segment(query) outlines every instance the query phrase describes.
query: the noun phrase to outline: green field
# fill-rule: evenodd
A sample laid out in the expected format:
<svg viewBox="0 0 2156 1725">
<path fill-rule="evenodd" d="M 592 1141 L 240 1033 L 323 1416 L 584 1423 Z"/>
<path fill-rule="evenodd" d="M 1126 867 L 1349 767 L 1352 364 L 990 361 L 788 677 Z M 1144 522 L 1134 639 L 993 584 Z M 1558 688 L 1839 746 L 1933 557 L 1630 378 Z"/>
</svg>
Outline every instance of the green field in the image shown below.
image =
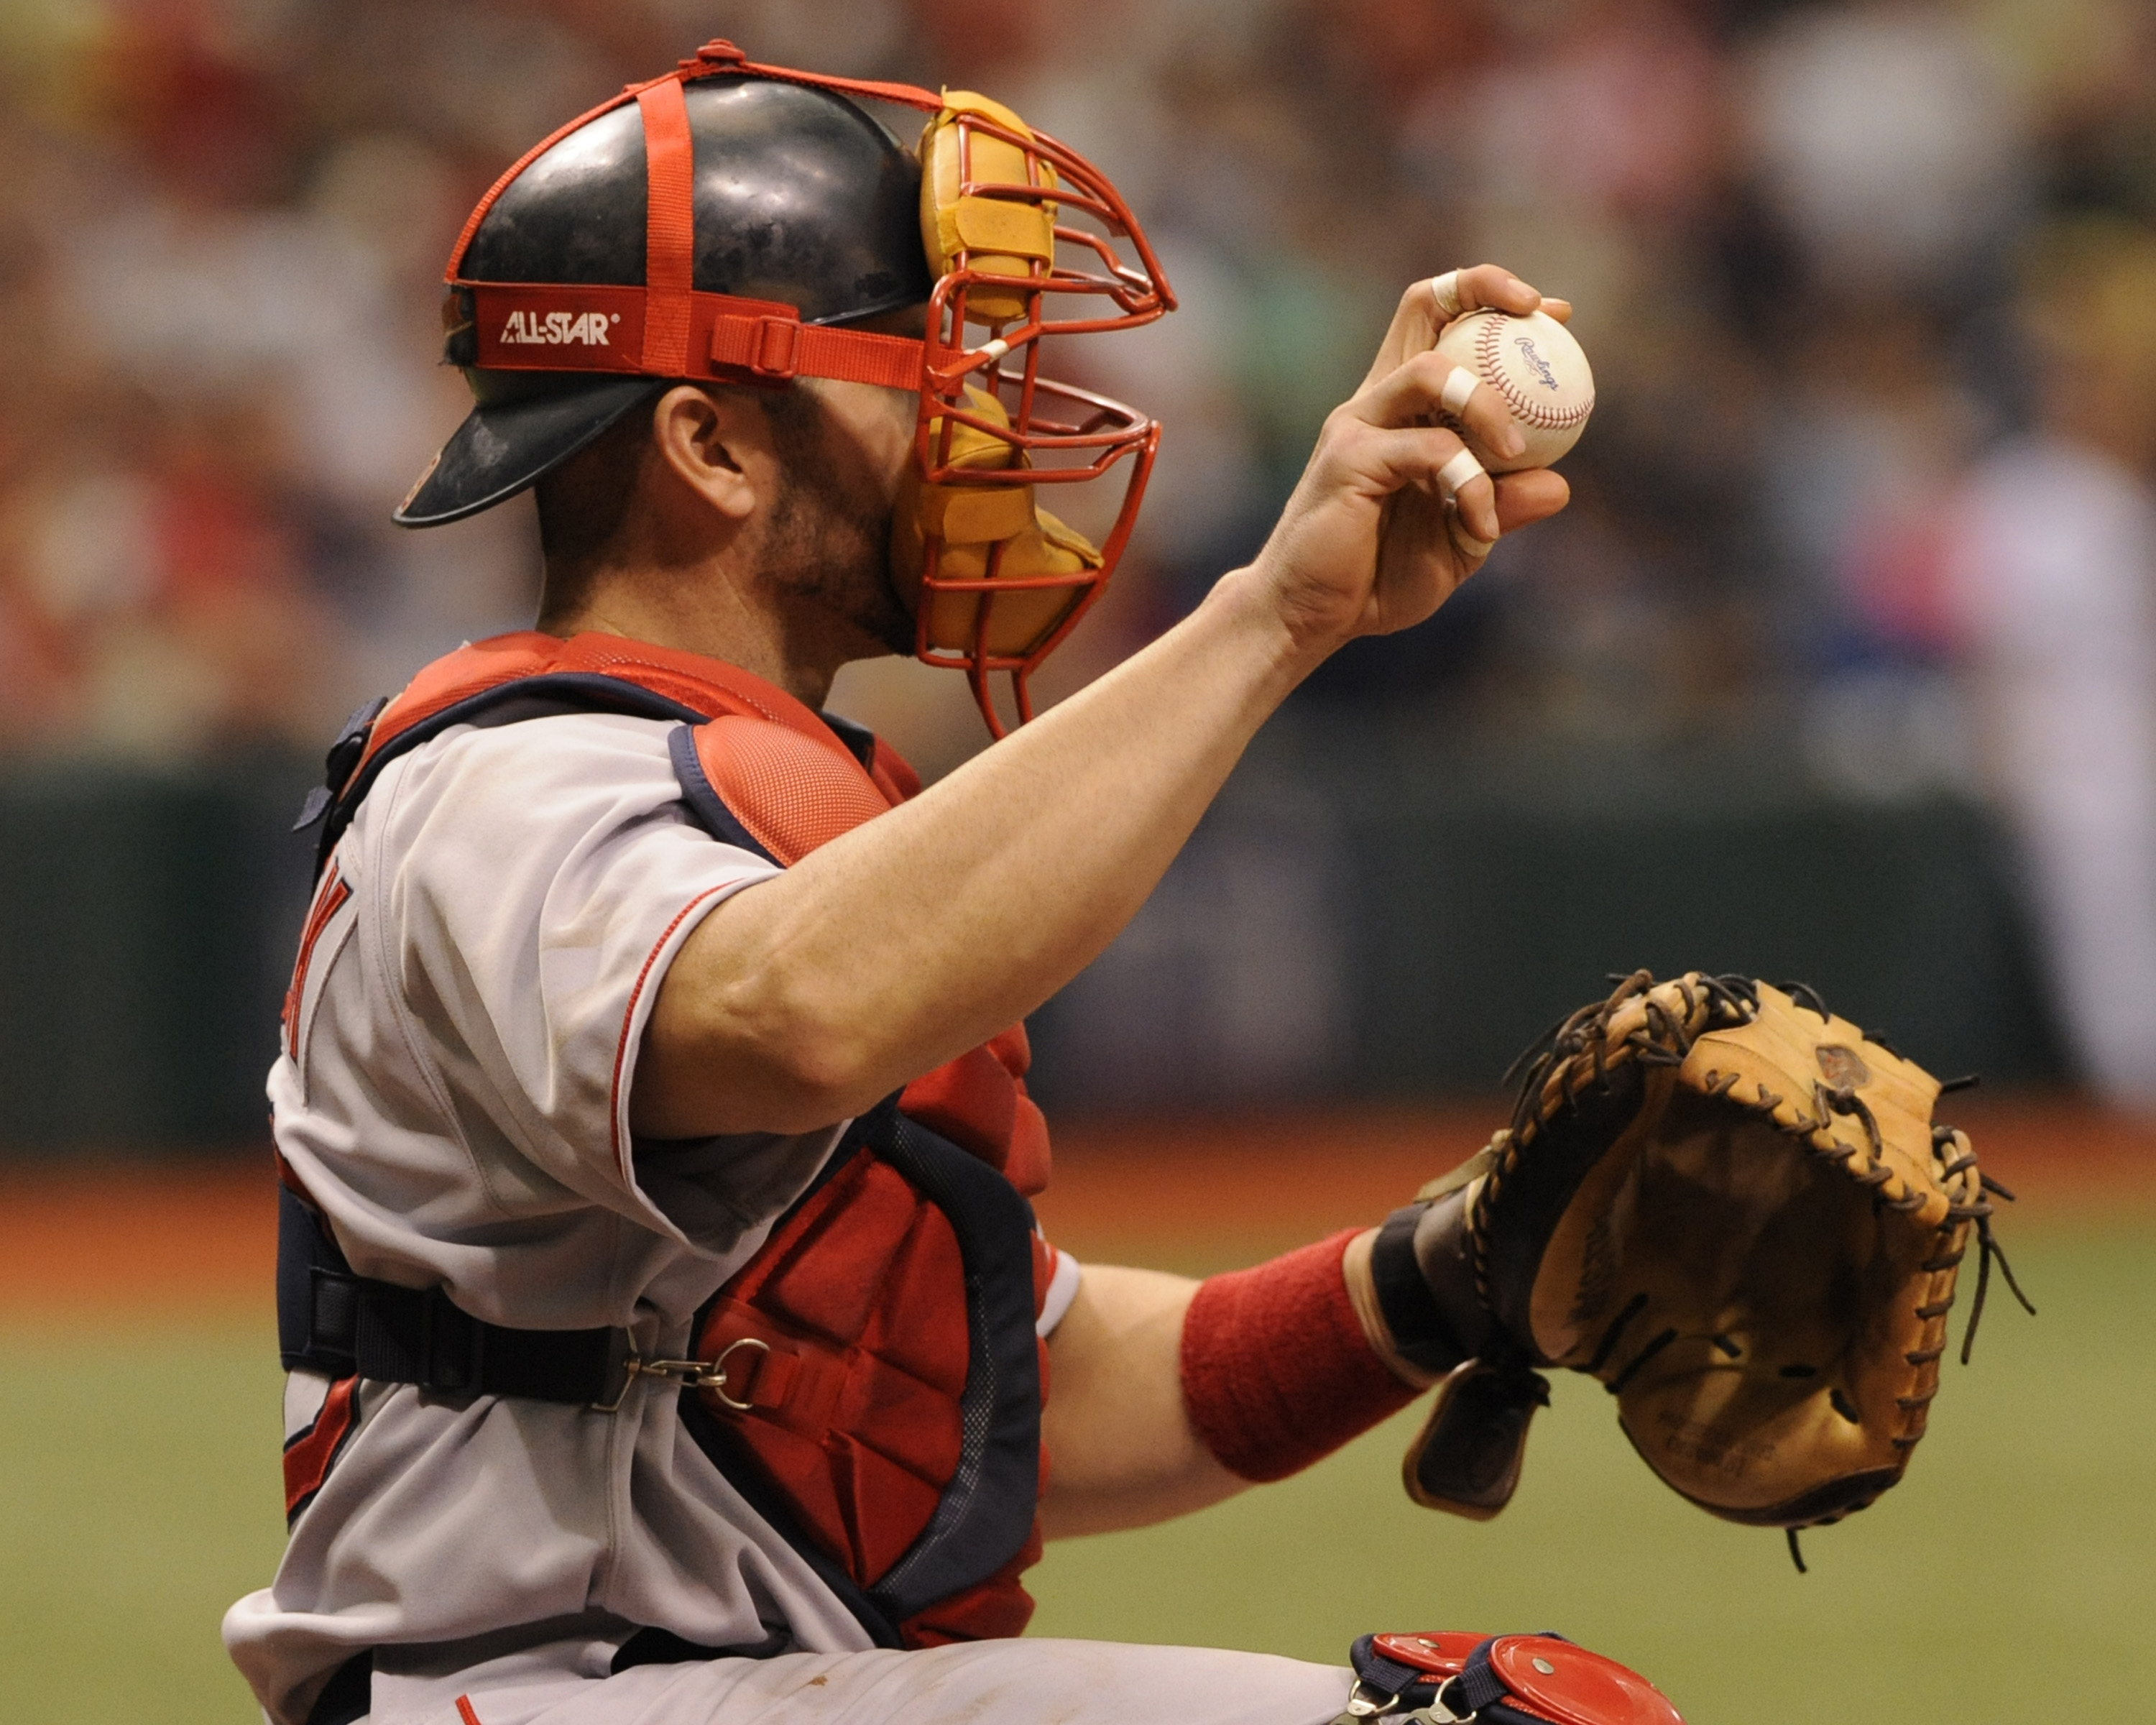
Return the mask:
<svg viewBox="0 0 2156 1725">
<path fill-rule="evenodd" d="M 1373 1627 L 1556 1628 L 1645 1669 L 1696 1725 L 1778 1725 L 1826 1717 L 1953 1725 L 2056 1710 L 2035 1697 L 2065 1687 L 2077 1719 L 2147 1719 L 2156 1675 L 2156 1229 L 2145 1221 L 2073 1230 L 2026 1217 L 2011 1229 L 2017 1266 L 2044 1314 L 2030 1322 L 2000 1299 L 1988 1315 L 1973 1368 L 1953 1368 L 1910 1479 L 1871 1512 L 1807 1539 L 1810 1576 L 1793 1573 L 1779 1537 L 1717 1524 L 1670 1496 L 1633 1458 L 1599 1389 L 1568 1379 L 1538 1426 L 1520 1498 L 1497 1522 L 1477 1527 L 1414 1509 L 1396 1485 L 1404 1426 L 1378 1432 L 1312 1473 L 1161 1530 L 1059 1544 L 1035 1574 L 1040 1634 L 1218 1642 L 1337 1661 L 1353 1635 Z M 187 1725 L 254 1717 L 215 1638 L 223 1605 L 270 1573 L 279 1546 L 276 1377 L 268 1331 L 174 1321 L 90 1337 L 0 1330 L 0 1721 L 49 1725 Z"/>
</svg>

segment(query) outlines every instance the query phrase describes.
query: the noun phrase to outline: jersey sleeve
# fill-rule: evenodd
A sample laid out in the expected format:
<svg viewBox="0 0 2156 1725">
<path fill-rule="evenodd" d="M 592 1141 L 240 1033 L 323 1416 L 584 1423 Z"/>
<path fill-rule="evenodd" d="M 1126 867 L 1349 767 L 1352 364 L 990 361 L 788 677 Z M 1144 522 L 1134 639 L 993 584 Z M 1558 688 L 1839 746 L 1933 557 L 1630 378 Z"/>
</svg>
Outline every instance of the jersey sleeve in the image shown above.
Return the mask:
<svg viewBox="0 0 2156 1725">
<path fill-rule="evenodd" d="M 1051 1245 L 1037 1231 L 1034 1237 L 1036 1296 L 1036 1333 L 1044 1342 L 1053 1335 L 1078 1296 L 1083 1268 L 1076 1259 Z"/>
<path fill-rule="evenodd" d="M 368 838 L 383 896 L 382 923 L 405 1033 L 437 1077 L 482 1178 L 512 1183 L 538 1175 L 692 1242 L 718 1249 L 790 1201 L 829 1147 L 831 1133 L 714 1140 L 683 1149 L 677 1176 L 649 1190 L 639 1180 L 629 1123 L 637 1050 L 668 967 L 702 919 L 732 895 L 778 872 L 761 855 L 714 839 L 685 818 L 661 722 L 580 714 L 450 736 L 415 753 L 384 807 Z"/>
</svg>

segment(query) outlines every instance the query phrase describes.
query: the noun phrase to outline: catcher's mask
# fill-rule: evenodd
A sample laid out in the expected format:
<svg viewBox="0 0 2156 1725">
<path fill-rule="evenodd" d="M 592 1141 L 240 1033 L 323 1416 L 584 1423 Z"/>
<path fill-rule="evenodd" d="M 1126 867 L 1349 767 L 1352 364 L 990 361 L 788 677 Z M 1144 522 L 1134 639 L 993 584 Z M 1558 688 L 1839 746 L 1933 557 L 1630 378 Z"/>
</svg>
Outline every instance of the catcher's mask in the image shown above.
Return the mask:
<svg viewBox="0 0 2156 1725">
<path fill-rule="evenodd" d="M 894 522 L 891 575 L 915 614 L 917 656 L 965 671 L 992 732 L 1003 735 L 988 676 L 1009 672 L 1019 721 L 1033 715 L 1027 680 L 1098 596 L 1129 537 L 1158 444 L 1158 424 L 1132 408 L 1041 373 L 1042 339 L 1137 326 L 1173 308 L 1173 297 L 1137 220 L 1101 172 L 988 98 L 760 65 L 723 40 L 564 126 L 512 166 L 471 213 L 446 270 L 445 360 L 464 368 L 477 403 L 395 515 L 403 526 L 429 526 L 480 511 L 526 489 L 671 380 L 783 388 L 801 376 L 870 382 L 918 393 L 914 454 Z M 1036 485 L 1105 483 L 1112 517 L 1098 545 L 1035 504 Z M 916 158 L 851 98 L 909 105 L 930 114 Z M 849 326 L 916 304 L 927 306 L 925 340 L 877 333 Z"/>
</svg>

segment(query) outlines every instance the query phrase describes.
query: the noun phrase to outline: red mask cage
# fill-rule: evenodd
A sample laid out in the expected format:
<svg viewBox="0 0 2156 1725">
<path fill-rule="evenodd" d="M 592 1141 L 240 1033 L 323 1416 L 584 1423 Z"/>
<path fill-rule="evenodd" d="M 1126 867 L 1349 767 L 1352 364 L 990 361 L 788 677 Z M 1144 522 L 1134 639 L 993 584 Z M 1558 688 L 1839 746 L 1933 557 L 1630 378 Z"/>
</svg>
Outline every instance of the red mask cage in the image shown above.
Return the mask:
<svg viewBox="0 0 2156 1725">
<path fill-rule="evenodd" d="M 1097 599 L 1127 546 L 1158 444 L 1159 424 L 1127 405 L 1043 374 L 1043 341 L 1137 327 L 1174 308 L 1173 296 L 1135 217 L 1106 176 L 1065 145 L 992 112 L 954 106 L 943 109 L 957 141 L 956 198 L 1040 209 L 1050 217 L 1055 244 L 1050 258 L 998 256 L 994 239 L 930 262 L 942 270 L 930 301 L 916 444 L 917 468 L 925 484 L 1025 489 L 1122 481 L 1122 495 L 1092 562 L 1074 569 L 1029 567 L 1024 536 L 993 542 L 976 572 L 942 535 L 925 536 L 915 651 L 926 662 L 965 670 L 992 732 L 1004 734 L 987 681 L 991 672 L 1008 673 L 1019 722 L 1034 716 L 1028 679 Z M 1006 446 L 1009 456 L 993 466 L 976 455 L 959 465 L 957 446 L 968 431 Z M 955 639 L 935 627 L 953 612 L 972 624 Z M 968 384 L 993 395 L 999 412 L 989 413 L 966 393 Z M 985 326 L 988 339 L 973 347 L 968 326 Z M 1013 156 L 1024 166 L 1024 180 L 1009 172 Z M 932 193 L 934 164 L 923 167 Z"/>
<path fill-rule="evenodd" d="M 916 654 L 927 663 L 965 670 L 992 733 L 1004 735 L 988 679 L 1006 672 L 1020 723 L 1034 715 L 1028 679 L 1097 599 L 1127 546 L 1158 444 L 1158 424 L 1132 408 L 1042 373 L 1042 341 L 1139 326 L 1174 308 L 1174 298 L 1137 221 L 1105 175 L 1081 156 L 990 103 L 898 84 L 851 80 L 749 62 L 732 44 L 716 40 L 662 77 L 631 87 L 550 135 L 511 167 L 470 214 L 446 271 L 468 364 L 506 370 L 586 370 L 773 386 L 813 375 L 918 391 L 911 516 L 898 526 L 917 548 L 894 573 L 904 585 L 917 573 Z M 803 323 L 795 306 L 693 290 L 693 157 L 682 88 L 721 75 L 763 77 L 925 110 L 956 156 L 938 208 L 934 165 L 924 163 L 924 233 L 934 287 L 924 341 Z M 479 223 L 504 188 L 547 148 L 595 117 L 633 100 L 643 110 L 649 189 L 645 285 L 625 286 L 485 283 L 464 279 L 460 265 Z M 1032 510 L 1033 487 L 1116 484 L 1123 490 L 1099 546 Z M 518 335 L 550 319 L 572 331 L 581 318 L 608 339 L 531 345 Z M 1037 237 L 1014 241 L 1014 223 Z"/>
</svg>

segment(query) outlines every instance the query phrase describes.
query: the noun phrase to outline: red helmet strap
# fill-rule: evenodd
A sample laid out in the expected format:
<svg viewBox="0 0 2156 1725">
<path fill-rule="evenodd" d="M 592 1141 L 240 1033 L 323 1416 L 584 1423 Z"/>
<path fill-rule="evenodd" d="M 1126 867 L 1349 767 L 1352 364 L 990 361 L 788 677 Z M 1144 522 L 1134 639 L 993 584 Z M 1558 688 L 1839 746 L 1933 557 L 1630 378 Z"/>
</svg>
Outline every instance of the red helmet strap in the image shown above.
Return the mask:
<svg viewBox="0 0 2156 1725">
<path fill-rule="evenodd" d="M 647 172 L 646 308 L 643 331 L 642 368 L 658 376 L 682 375 L 688 365 L 695 250 L 693 149 L 683 85 L 680 78 L 669 78 L 644 87 L 636 96 L 644 126 Z"/>
<path fill-rule="evenodd" d="M 942 109 L 942 96 L 919 87 L 903 84 L 844 79 L 748 61 L 743 53 L 731 42 L 718 39 L 701 48 L 694 59 L 679 61 L 676 69 L 642 83 L 629 85 L 618 95 L 567 121 L 531 146 L 502 173 L 471 212 L 452 249 L 447 275 L 452 281 L 457 278 L 466 251 L 478 228 L 498 198 L 531 164 L 563 139 L 603 115 L 664 85 L 680 88 L 695 78 L 735 74 L 755 76 L 933 111 Z"/>
<path fill-rule="evenodd" d="M 471 362 L 485 369 L 600 372 L 777 384 L 803 375 L 916 390 L 921 387 L 922 344 L 917 340 L 803 324 L 795 307 L 776 302 L 695 291 L 694 151 L 684 88 L 690 79 L 739 72 L 935 109 L 941 99 L 911 86 L 831 79 L 749 63 L 731 44 L 716 41 L 666 74 L 627 89 L 548 136 L 502 175 L 473 212 L 452 253 L 448 274 L 450 286 L 470 296 L 475 339 Z M 639 109 L 644 132 L 648 189 L 645 282 L 639 286 L 488 283 L 464 280 L 461 267 L 470 240 L 497 198 L 533 161 L 571 132 L 632 100 Z"/>
</svg>

